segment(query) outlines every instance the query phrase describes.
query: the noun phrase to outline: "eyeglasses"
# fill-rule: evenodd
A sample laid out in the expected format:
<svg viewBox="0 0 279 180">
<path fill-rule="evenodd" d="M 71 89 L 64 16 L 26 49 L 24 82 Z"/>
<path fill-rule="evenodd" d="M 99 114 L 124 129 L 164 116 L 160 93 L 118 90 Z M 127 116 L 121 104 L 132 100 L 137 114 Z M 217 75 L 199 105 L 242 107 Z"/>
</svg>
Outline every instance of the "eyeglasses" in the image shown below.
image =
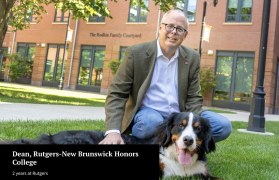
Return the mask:
<svg viewBox="0 0 279 180">
<path fill-rule="evenodd" d="M 183 28 L 184 27 L 176 26 L 176 27 L 172 24 L 161 23 L 166 26 L 165 27 L 165 28 L 167 32 L 172 32 L 175 28 L 176 30 L 176 32 L 180 35 L 181 35 L 186 32 L 187 32 L 189 31 Z"/>
</svg>

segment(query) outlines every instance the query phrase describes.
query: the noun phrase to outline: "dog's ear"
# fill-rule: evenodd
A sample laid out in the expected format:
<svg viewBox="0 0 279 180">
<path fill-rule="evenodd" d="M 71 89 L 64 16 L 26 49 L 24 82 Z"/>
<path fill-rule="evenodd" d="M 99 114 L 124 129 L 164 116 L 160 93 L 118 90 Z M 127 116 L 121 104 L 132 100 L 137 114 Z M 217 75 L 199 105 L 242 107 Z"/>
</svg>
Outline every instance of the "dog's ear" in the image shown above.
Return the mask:
<svg viewBox="0 0 279 180">
<path fill-rule="evenodd" d="M 158 133 L 158 143 L 164 147 L 168 146 L 170 144 L 171 140 L 171 130 L 173 126 L 173 124 L 174 116 L 178 113 L 172 113 L 168 118 L 164 120 L 163 124 L 161 124 L 158 128 L 157 135 Z"/>
<path fill-rule="evenodd" d="M 207 153 L 214 152 L 216 148 L 215 142 L 213 138 L 211 136 L 205 140 L 205 152 Z"/>
<path fill-rule="evenodd" d="M 207 119 L 200 117 L 201 118 L 201 122 L 203 125 L 204 132 L 205 134 L 204 145 L 204 149 L 206 153 L 209 153 L 215 151 L 216 147 L 216 145 L 212 135 L 211 127 L 209 121 Z"/>
</svg>

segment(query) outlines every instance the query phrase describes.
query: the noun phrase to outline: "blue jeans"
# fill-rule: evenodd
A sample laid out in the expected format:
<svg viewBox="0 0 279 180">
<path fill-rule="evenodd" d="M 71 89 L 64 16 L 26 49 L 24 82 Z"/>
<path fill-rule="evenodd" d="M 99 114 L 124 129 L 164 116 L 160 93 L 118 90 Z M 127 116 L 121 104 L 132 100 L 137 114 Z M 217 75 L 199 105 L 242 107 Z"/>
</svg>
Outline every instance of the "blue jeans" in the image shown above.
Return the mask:
<svg viewBox="0 0 279 180">
<path fill-rule="evenodd" d="M 143 106 L 136 114 L 134 118 L 132 130 L 132 135 L 142 139 L 148 138 L 155 134 L 156 128 L 158 126 L 164 121 L 164 117 L 157 111 L 150 108 L 144 107 Z M 201 113 L 201 117 L 208 119 L 210 123 L 213 136 L 215 142 L 218 142 L 223 140 L 227 138 L 230 134 L 232 130 L 232 126 L 230 121 L 225 117 L 212 111 L 206 110 Z"/>
</svg>

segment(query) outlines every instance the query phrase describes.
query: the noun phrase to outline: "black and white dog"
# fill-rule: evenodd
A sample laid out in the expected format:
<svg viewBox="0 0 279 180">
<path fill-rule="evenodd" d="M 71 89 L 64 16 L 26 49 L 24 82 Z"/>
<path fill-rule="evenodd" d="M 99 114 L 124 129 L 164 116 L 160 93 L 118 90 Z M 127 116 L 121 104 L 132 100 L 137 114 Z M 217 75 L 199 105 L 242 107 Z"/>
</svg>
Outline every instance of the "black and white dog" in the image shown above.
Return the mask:
<svg viewBox="0 0 279 180">
<path fill-rule="evenodd" d="M 161 145 L 159 157 L 160 175 L 165 177 L 172 176 L 178 176 L 182 177 L 189 176 L 198 175 L 202 177 L 202 179 L 219 179 L 210 175 L 207 166 L 206 154 L 215 151 L 215 143 L 212 137 L 210 126 L 208 121 L 192 113 L 181 112 L 183 113 L 175 113 L 158 128 L 159 137 L 158 141 Z"/>
<path fill-rule="evenodd" d="M 212 137 L 209 122 L 201 117 L 190 112 L 183 112 L 179 113 L 174 113 L 158 127 L 156 135 L 150 139 L 143 140 L 129 135 L 121 134 L 125 144 L 160 144 L 159 161 L 159 177 L 178 176 L 183 177 L 197 175 L 201 176 L 204 179 L 214 179 L 208 171 L 207 165 L 206 154 L 215 151 L 215 143 Z M 55 134 L 44 134 L 35 139 L 21 139 L 5 143 L 16 144 L 98 144 L 104 137 L 104 131 L 68 130 L 66 131 L 62 131 Z"/>
</svg>

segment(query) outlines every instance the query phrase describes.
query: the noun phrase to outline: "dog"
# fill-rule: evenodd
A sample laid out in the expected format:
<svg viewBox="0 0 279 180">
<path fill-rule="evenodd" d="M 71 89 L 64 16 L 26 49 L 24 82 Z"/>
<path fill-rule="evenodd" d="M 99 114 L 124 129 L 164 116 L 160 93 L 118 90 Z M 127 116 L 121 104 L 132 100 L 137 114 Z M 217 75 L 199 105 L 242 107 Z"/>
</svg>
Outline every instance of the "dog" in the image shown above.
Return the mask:
<svg viewBox="0 0 279 180">
<path fill-rule="evenodd" d="M 190 112 L 183 112 L 181 113 L 175 113 L 170 116 L 158 129 L 158 133 L 159 133 L 157 141 L 160 143 L 159 162 L 159 166 L 160 168 L 159 173 L 160 177 L 167 177 L 171 176 L 184 177 L 188 177 L 196 175 L 201 177 L 203 179 L 222 179 L 220 178 L 211 176 L 208 169 L 207 164 L 206 154 L 216 151 L 216 146 L 211 132 L 211 128 L 208 120 Z"/>
<path fill-rule="evenodd" d="M 188 177 L 196 175 L 200 176 L 203 179 L 219 179 L 210 175 L 207 164 L 206 154 L 215 151 L 216 147 L 212 136 L 209 121 L 191 112 L 181 112 L 179 113 L 174 113 L 159 126 L 154 136 L 149 139 L 139 139 L 133 136 L 125 134 L 121 135 L 125 144 L 159 144 L 160 148 L 159 155 L 159 178 L 173 176 L 184 177 Z M 67 130 L 65 131 L 61 131 L 55 134 L 44 134 L 35 139 L 19 139 L 14 141 L 6 142 L 9 144 L 98 144 L 104 137 L 104 132 L 96 130 L 91 131 L 83 130 Z"/>
</svg>

